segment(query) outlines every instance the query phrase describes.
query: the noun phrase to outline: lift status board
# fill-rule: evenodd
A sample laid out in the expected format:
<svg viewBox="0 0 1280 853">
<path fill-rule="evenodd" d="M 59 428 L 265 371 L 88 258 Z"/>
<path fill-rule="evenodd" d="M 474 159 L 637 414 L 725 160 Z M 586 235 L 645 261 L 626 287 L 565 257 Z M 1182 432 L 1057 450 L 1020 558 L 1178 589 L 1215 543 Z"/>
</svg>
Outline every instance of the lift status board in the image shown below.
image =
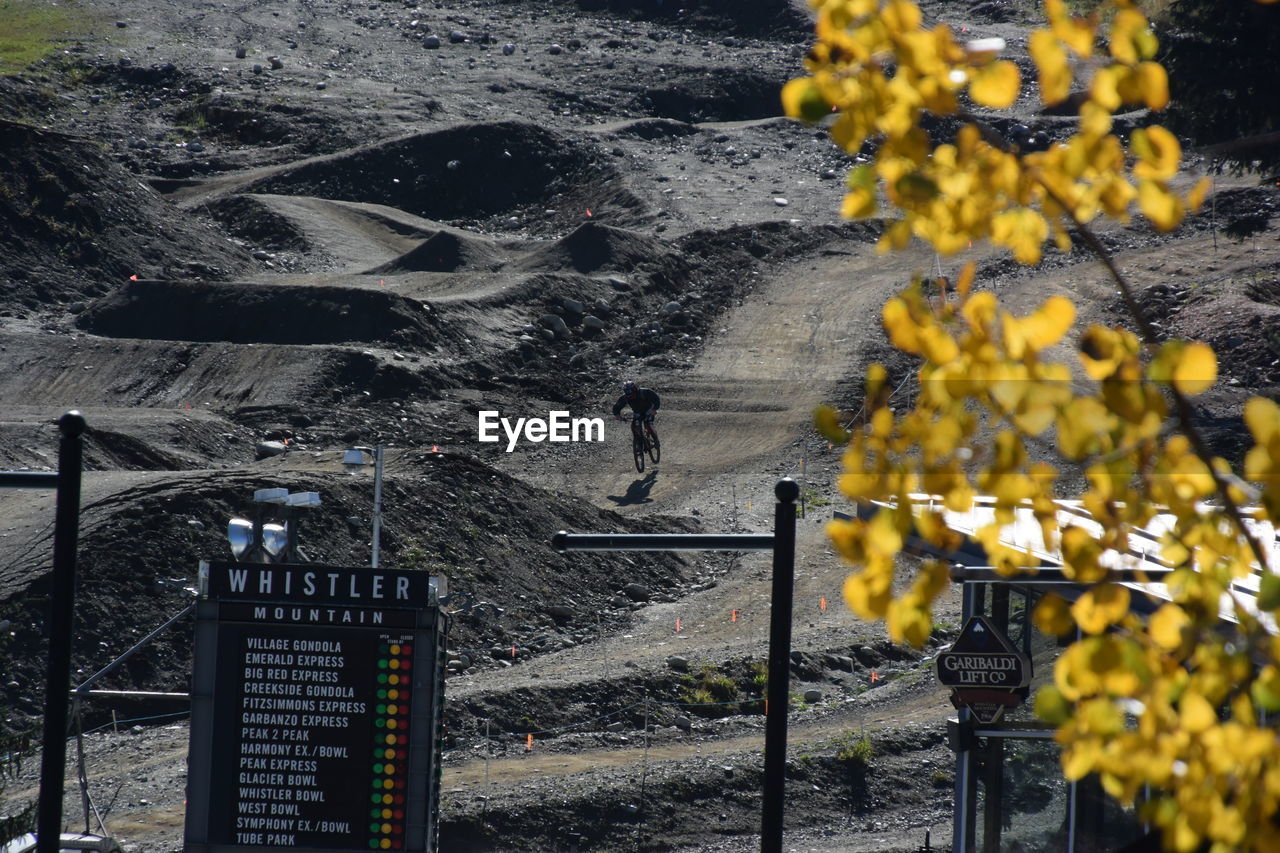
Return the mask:
<svg viewBox="0 0 1280 853">
<path fill-rule="evenodd" d="M 206 594 L 198 620 L 186 850 L 433 851 L 436 773 L 443 629 L 427 573 L 301 565 L 207 563 Z"/>
</svg>

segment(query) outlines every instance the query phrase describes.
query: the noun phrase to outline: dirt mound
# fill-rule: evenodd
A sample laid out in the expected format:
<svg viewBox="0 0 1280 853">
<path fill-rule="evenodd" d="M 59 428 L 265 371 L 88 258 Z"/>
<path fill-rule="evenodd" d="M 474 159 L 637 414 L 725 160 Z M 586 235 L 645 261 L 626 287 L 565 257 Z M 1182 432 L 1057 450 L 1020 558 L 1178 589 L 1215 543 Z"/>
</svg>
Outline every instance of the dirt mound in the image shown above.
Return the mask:
<svg viewBox="0 0 1280 853">
<path fill-rule="evenodd" d="M 658 116 L 683 122 L 710 122 L 748 120 L 774 117 L 782 114 L 780 93 L 786 77 L 776 78 L 749 70 L 728 72 L 724 69 L 703 69 L 693 68 L 682 78 L 645 89 L 638 101 L 641 107 Z"/>
<path fill-rule="evenodd" d="M 502 266 L 503 260 L 496 248 L 481 239 L 443 230 L 424 241 L 421 245 L 389 262 L 369 270 L 370 274 L 393 274 L 411 272 L 449 272 L 487 270 L 495 270 Z"/>
<path fill-rule="evenodd" d="M 94 305 L 77 319 L 78 328 L 105 337 L 236 343 L 325 344 L 348 342 L 377 342 L 435 350 L 445 342 L 461 338 L 418 303 L 393 294 L 364 289 L 140 280 L 130 282 Z M 289 322 L 304 317 L 306 322 Z"/>
<path fill-rule="evenodd" d="M 670 249 L 660 241 L 644 237 L 632 231 L 589 221 L 548 247 L 536 251 L 522 261 L 520 265 L 523 269 L 545 271 L 575 271 L 581 273 L 590 273 L 603 270 L 625 272 L 645 263 L 654 261 L 670 253 Z"/>
<path fill-rule="evenodd" d="M 537 226 L 546 231 L 582 216 L 582 211 L 594 203 L 593 214 L 630 221 L 643 214 L 643 202 L 614 185 L 622 178 L 598 146 L 525 123 L 503 122 L 488 124 L 468 124 L 369 146 L 344 154 L 312 161 L 251 184 L 247 191 L 309 196 L 389 205 L 431 220 L 470 222 L 515 216 L 521 227 Z"/>
<path fill-rule="evenodd" d="M 230 234 L 251 244 L 270 250 L 308 252 L 314 248 L 303 231 L 287 218 L 281 215 L 258 198 L 250 195 L 238 195 L 214 199 L 198 208 L 217 221 Z"/>
<path fill-rule="evenodd" d="M 809 18 L 789 0 L 687 0 L 683 2 L 662 3 L 649 0 L 575 0 L 577 6 L 585 11 L 607 11 L 637 20 L 664 21 L 674 26 L 695 28 L 719 35 L 729 34 L 776 37 L 797 42 L 808 36 L 812 28 Z"/>
<path fill-rule="evenodd" d="M 249 255 L 194 219 L 175 216 L 169 203 L 107 157 L 99 147 L 72 136 L 0 119 L 0 284 L 7 297 L 0 314 L 23 315 L 44 307 L 69 303 L 105 293 L 109 284 L 135 274 L 224 279 L 252 266 Z"/>
</svg>

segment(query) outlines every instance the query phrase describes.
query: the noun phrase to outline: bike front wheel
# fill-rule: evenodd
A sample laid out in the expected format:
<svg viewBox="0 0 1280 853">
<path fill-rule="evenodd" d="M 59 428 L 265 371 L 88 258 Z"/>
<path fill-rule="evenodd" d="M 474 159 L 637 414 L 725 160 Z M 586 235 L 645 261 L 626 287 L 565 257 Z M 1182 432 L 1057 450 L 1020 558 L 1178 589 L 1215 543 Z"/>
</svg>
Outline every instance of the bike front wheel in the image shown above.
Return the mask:
<svg viewBox="0 0 1280 853">
<path fill-rule="evenodd" d="M 650 431 L 647 437 L 648 441 L 648 454 L 653 463 L 659 463 L 661 455 L 660 443 L 656 432 Z"/>
<path fill-rule="evenodd" d="M 636 470 L 640 473 L 643 473 L 645 466 L 645 442 L 641 436 L 637 435 L 633 437 L 633 452 Z"/>
</svg>

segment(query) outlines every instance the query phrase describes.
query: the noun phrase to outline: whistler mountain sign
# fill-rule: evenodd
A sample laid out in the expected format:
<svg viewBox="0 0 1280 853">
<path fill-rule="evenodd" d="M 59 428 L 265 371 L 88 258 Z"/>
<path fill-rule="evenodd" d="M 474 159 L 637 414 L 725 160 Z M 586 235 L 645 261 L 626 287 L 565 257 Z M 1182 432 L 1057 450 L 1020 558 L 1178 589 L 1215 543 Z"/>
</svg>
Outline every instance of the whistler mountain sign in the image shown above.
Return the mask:
<svg viewBox="0 0 1280 853">
<path fill-rule="evenodd" d="M 255 853 L 285 849 L 298 853 L 383 850 L 428 853 L 437 851 L 438 791 L 446 616 L 438 605 L 438 583 L 425 572 L 333 566 L 202 562 L 196 624 L 185 853 Z"/>
</svg>

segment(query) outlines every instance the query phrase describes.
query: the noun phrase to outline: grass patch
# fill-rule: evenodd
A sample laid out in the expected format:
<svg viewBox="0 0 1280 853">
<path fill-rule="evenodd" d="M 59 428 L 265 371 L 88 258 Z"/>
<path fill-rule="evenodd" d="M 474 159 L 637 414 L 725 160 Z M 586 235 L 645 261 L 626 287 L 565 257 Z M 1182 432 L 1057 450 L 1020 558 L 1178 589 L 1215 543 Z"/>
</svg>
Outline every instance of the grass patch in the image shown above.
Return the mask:
<svg viewBox="0 0 1280 853">
<path fill-rule="evenodd" d="M 35 0 L 0 0 L 0 65 L 0 73 L 13 73 L 21 71 L 66 43 L 86 34 L 90 28 L 91 20 L 76 4 L 67 0 L 57 4 Z"/>
</svg>

